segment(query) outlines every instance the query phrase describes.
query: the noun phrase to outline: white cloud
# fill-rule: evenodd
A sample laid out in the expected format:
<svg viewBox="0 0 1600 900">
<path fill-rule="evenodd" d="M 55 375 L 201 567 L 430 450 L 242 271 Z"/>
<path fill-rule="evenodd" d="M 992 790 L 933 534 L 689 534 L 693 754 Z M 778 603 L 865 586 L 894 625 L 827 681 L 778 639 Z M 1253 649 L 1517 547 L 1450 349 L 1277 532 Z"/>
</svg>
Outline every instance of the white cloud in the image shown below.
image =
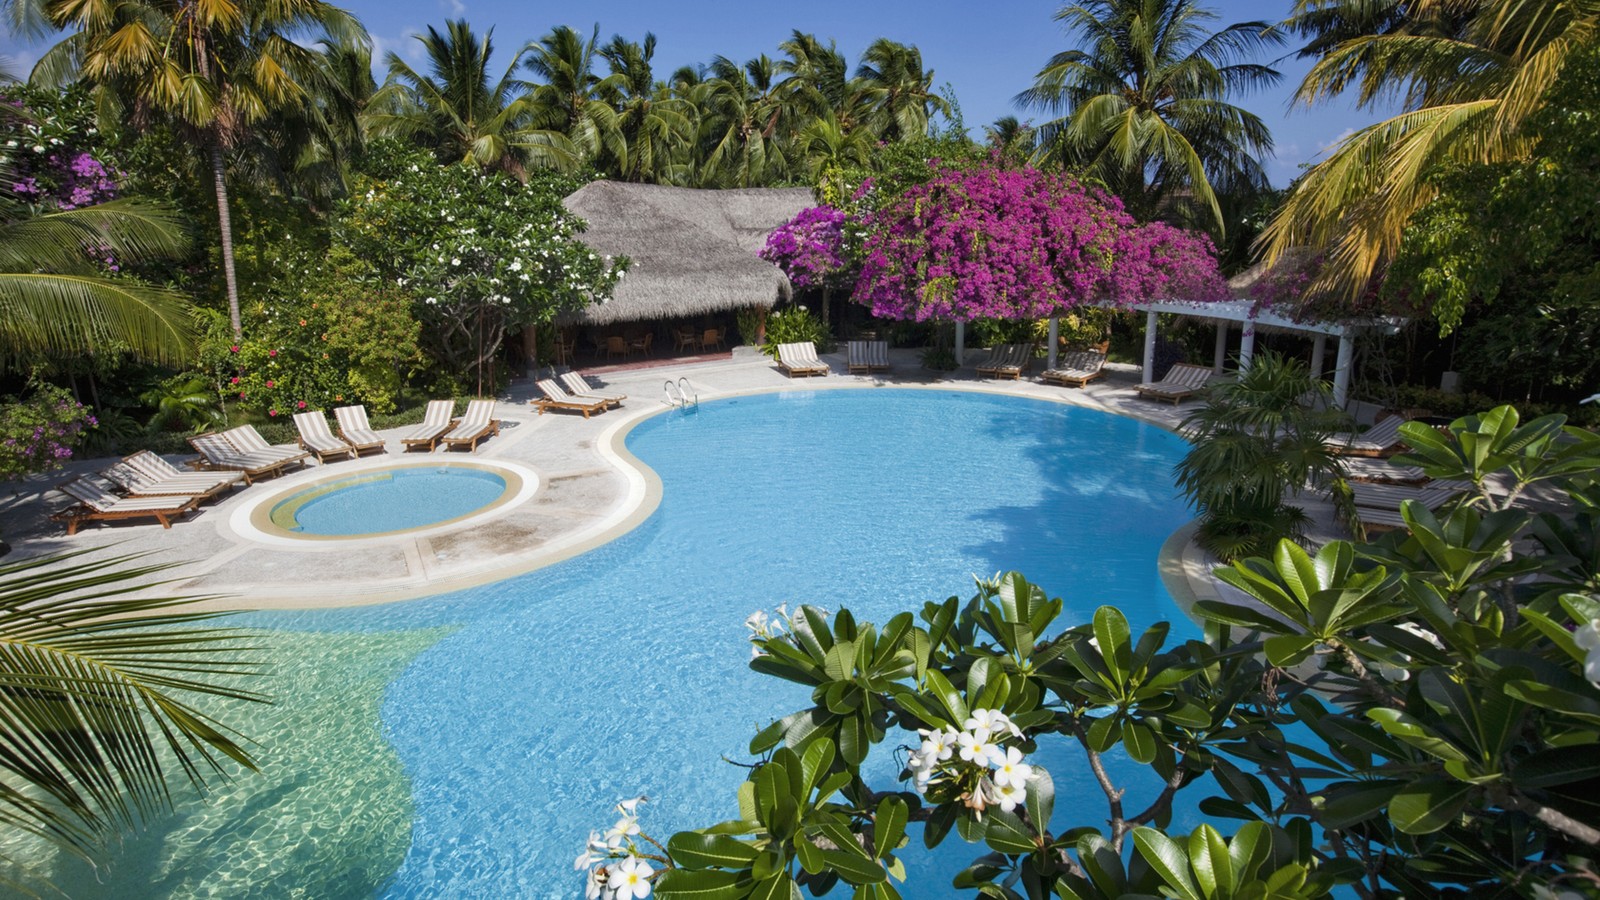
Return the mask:
<svg viewBox="0 0 1600 900">
<path fill-rule="evenodd" d="M 1319 145 L 1317 152 L 1319 154 L 1331 149 L 1335 147 L 1351 136 L 1356 133 L 1357 129 L 1353 128 L 1346 128 L 1330 140 Z"/>
</svg>

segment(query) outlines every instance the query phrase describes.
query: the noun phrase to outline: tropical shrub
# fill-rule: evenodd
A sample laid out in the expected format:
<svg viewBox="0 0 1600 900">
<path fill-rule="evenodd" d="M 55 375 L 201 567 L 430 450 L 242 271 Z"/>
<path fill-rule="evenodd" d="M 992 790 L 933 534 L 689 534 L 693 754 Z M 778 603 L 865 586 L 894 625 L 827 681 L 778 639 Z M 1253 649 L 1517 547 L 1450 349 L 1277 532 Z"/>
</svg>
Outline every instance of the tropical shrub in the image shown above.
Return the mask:
<svg viewBox="0 0 1600 900">
<path fill-rule="evenodd" d="M 1030 169 L 1008 170 L 993 164 L 939 172 L 928 183 L 915 185 L 865 219 L 865 256 L 853 297 L 881 317 L 904 319 L 1044 318 L 1078 306 L 1159 298 L 1210 301 L 1228 296 L 1208 239 L 1160 223 L 1138 226 L 1115 198 L 1086 190 L 1068 177 Z"/>
<path fill-rule="evenodd" d="M 736 326 L 739 333 L 741 344 L 748 346 L 756 346 L 764 342 L 765 327 L 771 310 L 764 306 L 753 306 L 738 310 L 735 317 Z"/>
<path fill-rule="evenodd" d="M 1336 497 L 1346 497 L 1340 460 L 1324 443 L 1324 439 L 1349 423 L 1343 411 L 1328 409 L 1328 385 L 1312 377 L 1305 362 L 1265 351 L 1254 358 L 1250 368 L 1232 378 L 1213 383 L 1206 392 L 1204 405 L 1184 419 L 1181 426 L 1192 446 L 1176 468 L 1177 485 L 1200 514 L 1196 542 L 1224 561 L 1267 554 L 1281 537 L 1300 541 L 1309 516 L 1289 498 L 1301 490 L 1333 491 Z"/>
<path fill-rule="evenodd" d="M 804 306 L 797 305 L 774 311 L 766 318 L 766 341 L 762 346 L 762 351 L 775 359 L 779 344 L 810 342 L 815 344 L 818 352 L 831 352 L 834 348 L 832 338 L 822 323 Z"/>
<path fill-rule="evenodd" d="M 848 265 L 845 236 L 847 217 L 842 211 L 826 206 L 806 208 L 769 234 L 763 247 L 758 253 L 760 257 L 779 266 L 797 288 L 817 288 L 842 286 Z"/>
<path fill-rule="evenodd" d="M 1438 517 L 1408 502 L 1410 530 L 1368 544 L 1334 541 L 1312 555 L 1289 540 L 1217 572 L 1239 598 L 1197 602 L 1206 638 L 1170 643 L 1165 621 L 1136 632 L 1118 609 L 1101 606 L 1088 621 L 1062 621 L 1065 604 L 1015 572 L 979 583 L 975 597 L 931 602 L 876 625 L 809 606 L 751 615 L 752 670 L 809 687 L 809 703 L 756 733 L 749 747 L 756 760 L 727 821 L 658 842 L 642 832 L 637 800 L 623 802 L 616 825 L 592 837 L 577 861 L 591 896 L 685 898 L 793 897 L 848 884 L 857 898 L 901 898 L 910 822 L 929 848 L 958 836 L 979 854 L 954 884 L 996 898 L 1232 897 L 1425 896 L 1434 894 L 1555 896 L 1593 886 L 1600 843 L 1594 797 L 1600 782 L 1600 487 L 1600 438 L 1547 419 L 1521 425 L 1504 409 L 1455 422 L 1447 434 L 1408 425 L 1417 463 L 1436 478 L 1503 479 L 1515 496 L 1532 483 L 1554 488 L 1561 506 L 1535 515 L 1503 505 L 1463 504 Z M 1048 743 L 1075 748 L 1106 806 L 1090 813 L 1082 796 L 1064 805 L 1036 752 Z M 868 782 L 869 757 L 888 752 L 901 761 L 898 786 Z M 1168 833 L 1180 794 L 1211 821 L 1186 833 Z M 1124 755 L 1156 776 L 1125 783 L 1104 766 L 1109 754 Z"/>
<path fill-rule="evenodd" d="M 0 398 L 0 479 L 15 480 L 32 474 L 59 469 L 72 457 L 74 448 L 84 440 L 86 430 L 96 427 L 97 421 L 92 412 L 63 388 L 43 383 L 33 383 L 25 396 Z"/>
</svg>

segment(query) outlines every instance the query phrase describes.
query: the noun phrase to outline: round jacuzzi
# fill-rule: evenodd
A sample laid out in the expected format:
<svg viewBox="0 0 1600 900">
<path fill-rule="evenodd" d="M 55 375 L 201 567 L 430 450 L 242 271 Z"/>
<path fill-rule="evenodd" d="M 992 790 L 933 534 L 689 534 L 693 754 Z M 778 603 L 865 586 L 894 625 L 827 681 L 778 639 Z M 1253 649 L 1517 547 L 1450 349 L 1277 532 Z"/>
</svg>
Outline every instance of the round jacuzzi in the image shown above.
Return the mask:
<svg viewBox="0 0 1600 900">
<path fill-rule="evenodd" d="M 381 537 L 447 526 L 488 514 L 531 492 L 535 478 L 520 466 L 478 461 L 425 462 L 390 464 L 331 475 L 278 492 L 252 505 L 248 515 L 250 528 L 262 535 L 300 540 L 331 541 Z"/>
</svg>

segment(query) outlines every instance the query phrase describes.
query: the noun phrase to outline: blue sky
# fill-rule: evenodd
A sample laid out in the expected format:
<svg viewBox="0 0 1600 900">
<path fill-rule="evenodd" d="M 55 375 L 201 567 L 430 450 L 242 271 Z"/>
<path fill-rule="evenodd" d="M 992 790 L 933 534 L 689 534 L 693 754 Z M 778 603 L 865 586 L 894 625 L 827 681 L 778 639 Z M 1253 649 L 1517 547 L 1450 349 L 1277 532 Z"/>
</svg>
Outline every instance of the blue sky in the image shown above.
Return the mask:
<svg viewBox="0 0 1600 900">
<path fill-rule="evenodd" d="M 523 42 L 538 38 L 559 23 L 587 32 L 598 22 L 603 40 L 616 33 L 637 41 L 649 30 L 658 36 L 657 72 L 663 76 L 679 65 L 705 62 L 718 53 L 740 61 L 764 53 L 777 56 L 777 46 L 794 28 L 834 39 L 853 64 L 862 50 L 879 35 L 919 47 L 938 84 L 952 84 L 972 133 L 1001 116 L 1038 117 L 1013 106 L 1011 98 L 1030 84 L 1034 75 L 1053 53 L 1069 47 L 1068 39 L 1052 16 L 1060 4 L 1051 0 L 998 0 L 994 2 L 914 2 L 910 0 L 811 0 L 802 4 L 697 0 L 647 3 L 640 0 L 594 0 L 581 4 L 535 4 L 513 0 L 344 0 L 344 5 L 364 21 L 379 52 L 392 51 L 418 62 L 416 33 L 451 18 L 466 17 L 479 31 L 494 26 L 498 61 Z M 1266 163 L 1274 184 L 1285 185 L 1300 167 L 1345 134 L 1378 118 L 1343 102 L 1290 111 L 1289 98 L 1307 66 L 1291 59 L 1277 65 L 1285 76 L 1275 89 L 1235 100 L 1264 118 L 1273 132 L 1277 156 Z M 1290 1 L 1211 0 L 1220 24 L 1253 19 L 1275 21 L 1287 13 Z M 12 68 L 26 70 L 41 48 L 0 35 L 0 56 L 10 57 Z"/>
</svg>

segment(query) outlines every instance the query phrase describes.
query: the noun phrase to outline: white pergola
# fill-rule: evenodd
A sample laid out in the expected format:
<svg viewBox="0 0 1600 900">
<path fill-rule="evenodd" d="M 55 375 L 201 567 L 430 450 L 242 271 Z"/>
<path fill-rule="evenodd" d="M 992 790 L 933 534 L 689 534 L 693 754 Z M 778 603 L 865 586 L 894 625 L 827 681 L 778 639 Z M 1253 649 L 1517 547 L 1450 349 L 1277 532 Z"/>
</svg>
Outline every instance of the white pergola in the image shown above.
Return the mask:
<svg viewBox="0 0 1600 900">
<path fill-rule="evenodd" d="M 1315 378 L 1322 378 L 1326 368 L 1326 347 L 1329 336 L 1337 338 L 1336 359 L 1333 380 L 1333 402 L 1342 409 L 1348 401 L 1355 335 L 1360 331 L 1373 328 L 1392 329 L 1403 323 L 1393 319 L 1371 319 L 1336 322 L 1297 321 L 1258 307 L 1257 303 L 1247 300 L 1204 302 L 1167 300 L 1146 302 L 1115 308 L 1142 310 L 1147 315 L 1143 361 L 1143 382 L 1155 381 L 1153 360 L 1159 313 L 1169 313 L 1211 320 L 1217 328 L 1212 370 L 1220 374 L 1224 370 L 1229 337 L 1234 323 L 1239 323 L 1243 331 L 1239 355 L 1239 369 L 1248 369 L 1253 357 L 1256 327 L 1265 327 L 1313 335 L 1313 347 L 1310 368 Z M 1059 321 L 1052 317 L 1049 321 L 1049 367 L 1054 368 L 1057 362 Z M 959 361 L 964 352 L 964 322 L 956 321 L 956 354 Z"/>
</svg>

